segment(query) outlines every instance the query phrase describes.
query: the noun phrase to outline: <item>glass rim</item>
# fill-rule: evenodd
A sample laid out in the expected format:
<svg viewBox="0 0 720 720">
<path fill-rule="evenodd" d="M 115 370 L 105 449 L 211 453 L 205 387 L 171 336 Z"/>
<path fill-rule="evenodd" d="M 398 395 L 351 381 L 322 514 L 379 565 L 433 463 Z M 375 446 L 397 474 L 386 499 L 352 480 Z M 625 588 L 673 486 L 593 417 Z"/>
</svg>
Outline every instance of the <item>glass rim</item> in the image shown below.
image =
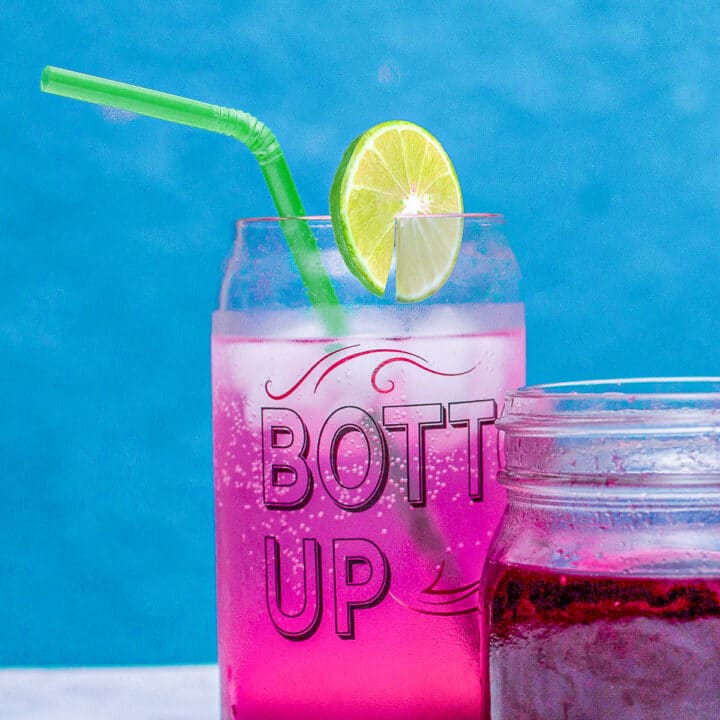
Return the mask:
<svg viewBox="0 0 720 720">
<path fill-rule="evenodd" d="M 538 399 L 552 401 L 592 400 L 597 401 L 624 401 L 628 403 L 656 400 L 688 401 L 701 399 L 706 400 L 716 400 L 720 407 L 720 376 L 670 376 L 664 377 L 620 378 L 560 382 L 530 385 L 508 392 L 507 399 Z"/>
<path fill-rule="evenodd" d="M 692 434 L 701 431 L 720 432 L 720 376 L 701 376 L 696 377 L 658 377 L 592 380 L 531 385 L 506 393 L 504 409 L 496 424 L 499 429 L 507 433 L 522 435 L 532 434 L 553 436 L 570 435 L 597 435 L 628 432 L 633 428 L 639 432 L 661 433 L 676 430 Z"/>
<path fill-rule="evenodd" d="M 499 477 L 508 488 L 524 488 L 528 493 L 545 492 L 538 484 L 556 489 L 546 491 L 566 493 L 556 488 L 565 485 L 574 493 L 581 495 L 589 487 L 595 492 L 610 476 L 613 480 L 602 496 L 619 492 L 626 487 L 645 491 L 651 488 L 663 488 L 669 492 L 696 488 L 720 494 L 720 376 L 696 377 L 653 377 L 554 383 L 527 386 L 507 393 L 504 410 L 496 425 L 504 435 L 506 465 Z"/>
<path fill-rule="evenodd" d="M 414 219 L 426 219 L 460 218 L 471 220 L 483 220 L 489 223 L 504 224 L 506 219 L 502 213 L 475 212 L 464 212 L 462 213 L 441 213 L 415 214 L 411 215 L 399 214 L 395 216 L 395 220 Z M 310 223 L 332 223 L 331 215 L 307 215 L 305 216 L 264 216 L 240 218 L 236 220 L 237 228 L 249 225 L 268 223 L 278 223 L 282 221 L 304 221 Z"/>
</svg>

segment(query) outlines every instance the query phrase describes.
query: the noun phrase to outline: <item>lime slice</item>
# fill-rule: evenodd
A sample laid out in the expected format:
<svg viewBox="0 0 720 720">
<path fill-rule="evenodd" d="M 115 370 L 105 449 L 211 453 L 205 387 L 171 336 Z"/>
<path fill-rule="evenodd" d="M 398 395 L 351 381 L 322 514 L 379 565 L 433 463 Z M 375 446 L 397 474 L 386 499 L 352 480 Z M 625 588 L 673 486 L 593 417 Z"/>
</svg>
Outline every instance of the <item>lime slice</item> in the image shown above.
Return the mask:
<svg viewBox="0 0 720 720">
<path fill-rule="evenodd" d="M 329 198 L 330 210 L 338 247 L 350 271 L 374 294 L 383 296 L 388 279 L 396 237 L 396 218 L 410 215 L 419 216 L 417 220 L 402 221 L 402 239 L 398 233 L 398 250 L 396 260 L 396 296 L 400 302 L 414 302 L 425 298 L 437 291 L 447 280 L 456 262 L 462 237 L 462 220 L 454 217 L 450 223 L 419 219 L 424 215 L 461 213 L 463 208 L 460 187 L 451 161 L 437 140 L 423 128 L 406 121 L 392 121 L 377 125 L 356 138 L 346 151 L 334 178 Z"/>
</svg>

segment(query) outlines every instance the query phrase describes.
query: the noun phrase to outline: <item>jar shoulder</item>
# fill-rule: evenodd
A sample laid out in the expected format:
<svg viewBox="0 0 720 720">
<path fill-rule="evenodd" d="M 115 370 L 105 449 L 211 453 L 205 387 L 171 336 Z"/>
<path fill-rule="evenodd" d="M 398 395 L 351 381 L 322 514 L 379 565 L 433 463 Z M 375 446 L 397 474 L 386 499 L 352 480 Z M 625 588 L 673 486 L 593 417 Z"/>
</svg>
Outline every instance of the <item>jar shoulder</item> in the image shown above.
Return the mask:
<svg viewBox="0 0 720 720">
<path fill-rule="evenodd" d="M 687 508 L 683 509 L 654 508 L 650 506 L 618 509 L 608 508 L 553 508 L 516 505 L 511 502 L 504 513 L 488 554 L 488 564 L 532 566 L 570 573 L 591 574 L 616 574 L 674 576 L 720 576 L 720 509 Z"/>
</svg>

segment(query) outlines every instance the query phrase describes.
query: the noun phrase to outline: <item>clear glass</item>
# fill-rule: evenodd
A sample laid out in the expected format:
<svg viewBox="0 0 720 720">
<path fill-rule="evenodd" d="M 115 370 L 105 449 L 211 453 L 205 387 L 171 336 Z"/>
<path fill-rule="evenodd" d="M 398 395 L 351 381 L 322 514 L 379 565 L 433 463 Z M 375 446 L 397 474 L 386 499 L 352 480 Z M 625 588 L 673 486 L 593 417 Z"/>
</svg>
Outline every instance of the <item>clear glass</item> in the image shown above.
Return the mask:
<svg viewBox="0 0 720 720">
<path fill-rule="evenodd" d="M 506 462 L 499 478 L 508 490 L 508 505 L 489 553 L 481 587 L 483 611 L 483 654 L 490 680 L 487 716 L 493 720 L 556 720 L 640 720 L 713 719 L 720 717 L 720 378 L 625 380 L 536 386 L 509 393 L 500 426 Z"/>
<path fill-rule="evenodd" d="M 385 298 L 373 296 L 348 272 L 338 252 L 328 217 L 309 220 L 343 307 L 348 330 L 344 337 L 328 337 L 317 312 L 309 308 L 276 218 L 241 222 L 213 322 L 212 354 L 219 658 L 224 719 L 416 719 L 477 718 L 483 693 L 477 594 L 483 559 L 505 504 L 505 493 L 497 483 L 497 435 L 493 422 L 507 389 L 523 384 L 525 363 L 524 313 L 519 294 L 519 269 L 502 233 L 502 217 L 465 215 L 422 220 L 463 226 L 464 237 L 458 262 L 447 284 L 435 295 L 416 305 L 394 302 L 392 277 Z M 403 220 L 397 220 L 396 242 L 402 242 Z"/>
</svg>

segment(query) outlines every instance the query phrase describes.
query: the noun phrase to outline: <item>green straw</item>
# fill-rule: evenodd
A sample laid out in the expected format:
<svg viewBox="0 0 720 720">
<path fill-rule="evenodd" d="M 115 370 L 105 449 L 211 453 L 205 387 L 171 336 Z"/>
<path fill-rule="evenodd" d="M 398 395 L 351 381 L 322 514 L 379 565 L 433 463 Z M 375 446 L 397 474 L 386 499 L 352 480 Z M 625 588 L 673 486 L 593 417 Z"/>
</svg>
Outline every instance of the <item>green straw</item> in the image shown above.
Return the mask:
<svg viewBox="0 0 720 720">
<path fill-rule="evenodd" d="M 48 65 L 41 74 L 41 91 L 120 109 L 231 136 L 245 144 L 257 159 L 280 218 L 300 218 L 306 214 L 279 143 L 268 127 L 249 114 L 241 111 L 192 100 L 169 94 L 54 67 Z M 311 303 L 317 309 L 328 333 L 333 336 L 344 334 L 345 324 L 343 312 L 328 275 L 322 263 L 316 240 L 307 222 L 303 220 L 289 219 L 280 223 Z"/>
</svg>

